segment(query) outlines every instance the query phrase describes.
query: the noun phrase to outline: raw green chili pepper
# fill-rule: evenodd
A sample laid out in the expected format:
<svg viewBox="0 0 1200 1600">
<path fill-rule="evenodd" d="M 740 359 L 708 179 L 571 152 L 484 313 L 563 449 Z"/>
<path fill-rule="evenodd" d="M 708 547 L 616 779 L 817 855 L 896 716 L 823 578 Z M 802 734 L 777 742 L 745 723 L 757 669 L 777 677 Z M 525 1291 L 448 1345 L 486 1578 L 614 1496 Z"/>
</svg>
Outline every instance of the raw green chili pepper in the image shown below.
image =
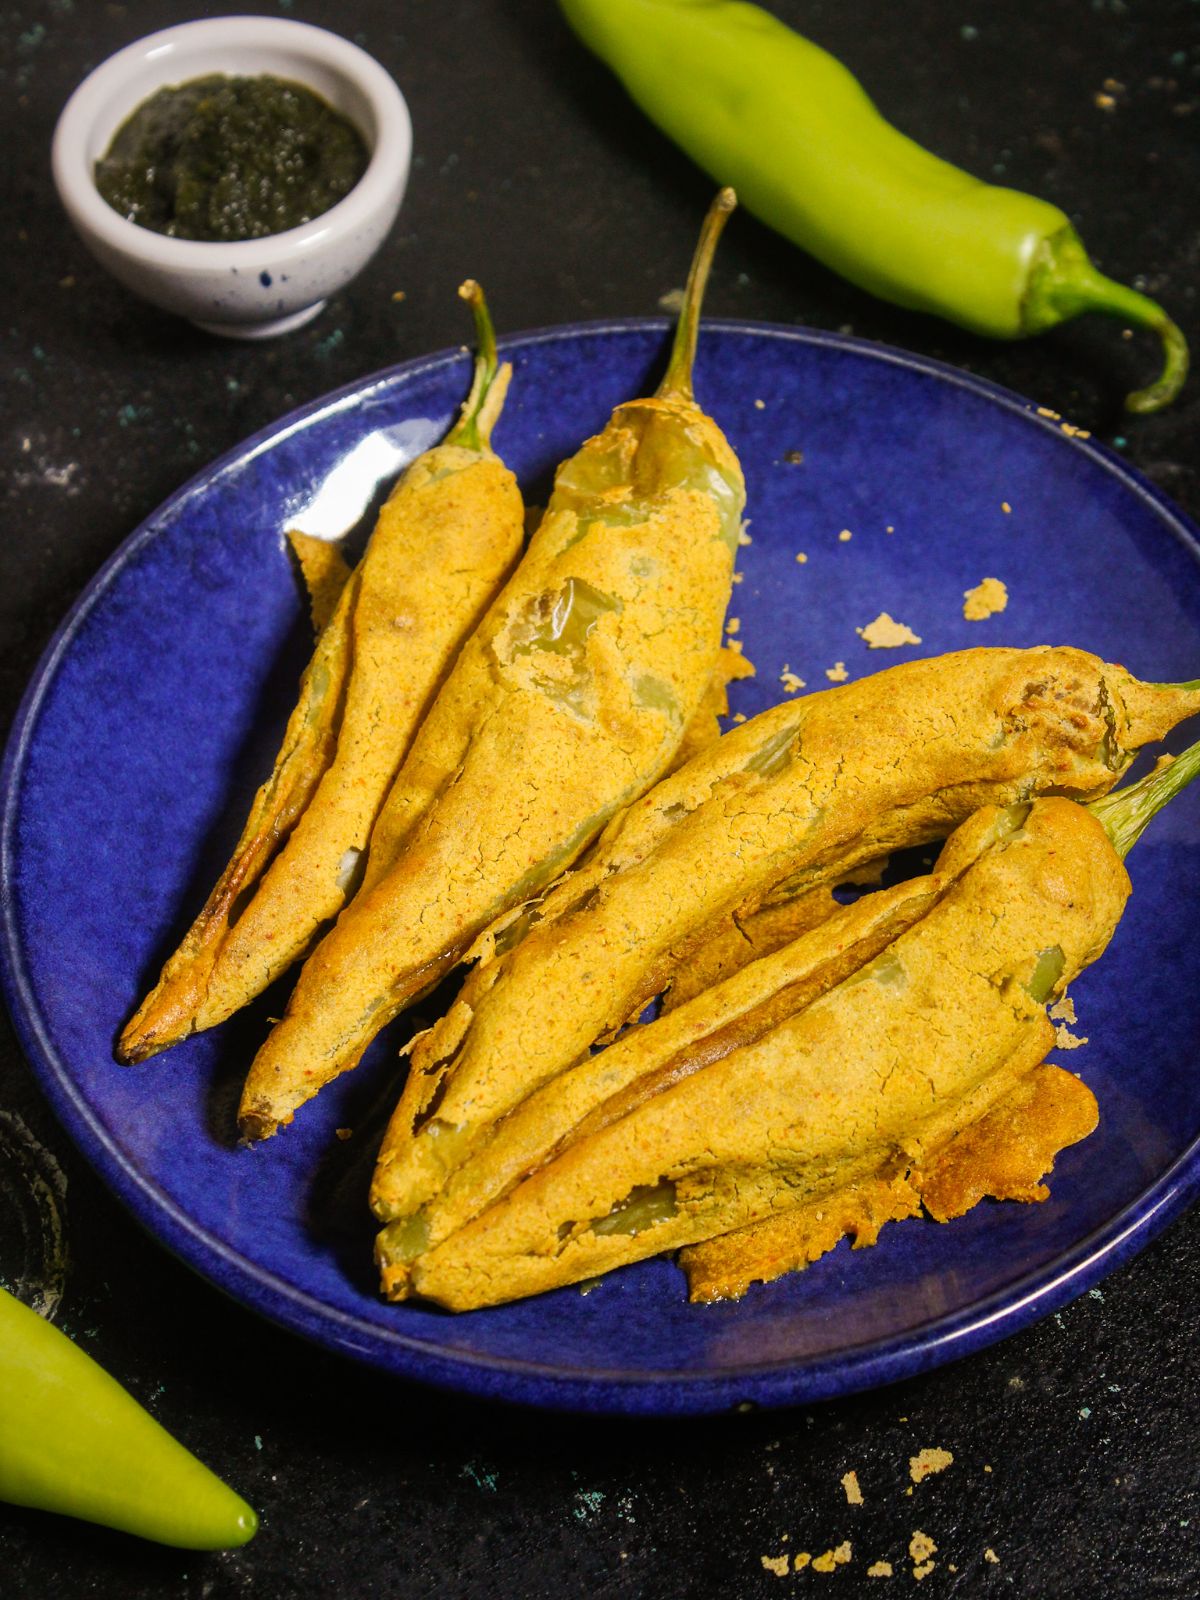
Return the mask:
<svg viewBox="0 0 1200 1600">
<path fill-rule="evenodd" d="M 1188 350 L 1182 333 L 1157 303 L 1097 272 L 1066 215 L 1058 207 L 1024 193 L 983 183 L 919 147 L 884 120 L 852 74 L 833 57 L 754 5 L 728 0 L 559 0 L 580 38 L 613 68 L 640 107 L 719 182 L 733 184 L 748 209 L 854 284 L 903 307 L 937 314 L 974 332 L 1005 339 L 1041 332 L 1085 311 L 1101 311 L 1156 332 L 1163 343 L 1164 365 L 1159 380 L 1125 398 L 1130 411 L 1153 412 L 1173 401 L 1187 376 Z"/>
<path fill-rule="evenodd" d="M 257 1514 L 148 1415 L 121 1386 L 61 1332 L 0 1288 L 0 1499 L 24 1506 L 60 1512 L 176 1547 L 203 1550 L 228 1548 L 246 1543 L 257 1529 Z"/>
</svg>

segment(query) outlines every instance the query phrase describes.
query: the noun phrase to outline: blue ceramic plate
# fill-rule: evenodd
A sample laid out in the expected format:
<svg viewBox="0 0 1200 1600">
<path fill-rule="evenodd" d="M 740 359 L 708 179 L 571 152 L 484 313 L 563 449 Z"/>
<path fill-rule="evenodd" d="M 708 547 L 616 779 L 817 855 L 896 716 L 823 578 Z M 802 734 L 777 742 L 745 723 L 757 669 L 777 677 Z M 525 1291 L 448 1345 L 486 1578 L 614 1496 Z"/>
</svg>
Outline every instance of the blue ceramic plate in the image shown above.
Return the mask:
<svg viewBox="0 0 1200 1600">
<path fill-rule="evenodd" d="M 981 1347 L 1058 1307 L 1140 1248 L 1197 1190 L 1200 1102 L 1195 907 L 1200 900 L 1200 792 L 1180 799 L 1133 854 L 1134 899 L 1108 954 L 1072 989 L 1087 1047 L 1064 1059 L 1095 1088 L 1103 1112 L 1099 1132 L 1061 1157 L 1047 1204 L 982 1206 L 948 1227 L 917 1220 L 888 1226 L 880 1247 L 852 1254 L 844 1244 L 805 1273 L 751 1291 L 741 1303 L 688 1306 L 679 1270 L 663 1259 L 616 1272 L 596 1286 L 459 1317 L 376 1299 L 365 1193 L 374 1146 L 397 1088 L 396 1052 L 414 1023 L 407 1018 L 269 1144 L 249 1152 L 232 1146 L 233 1111 L 244 1070 L 284 998 L 277 990 L 233 1022 L 135 1070 L 112 1063 L 113 1037 L 197 908 L 234 838 L 251 791 L 269 764 L 309 644 L 305 609 L 281 536 L 292 520 L 338 519 L 337 488 L 349 477 L 391 470 L 441 435 L 468 384 L 467 358 L 451 353 L 398 368 L 296 413 L 203 472 L 132 535 L 83 595 L 47 654 L 27 695 L 8 749 L 3 823 L 4 979 L 15 1022 L 38 1077 L 73 1138 L 145 1227 L 218 1286 L 286 1326 L 385 1370 L 486 1396 L 594 1411 L 665 1414 L 812 1400 L 895 1379 Z M 1120 460 L 1014 397 L 926 362 L 838 337 L 714 322 L 702 333 L 696 392 L 730 437 L 747 471 L 751 536 L 731 609 L 759 676 L 735 687 L 735 707 L 750 714 L 782 698 L 784 667 L 817 688 L 839 661 L 856 678 L 905 653 L 869 651 L 856 631 L 885 610 L 919 634 L 922 654 L 981 644 L 1075 643 L 1157 681 L 1200 677 L 1200 571 L 1195 530 Z M 553 330 L 508 342 L 517 373 L 495 443 L 539 504 L 555 464 L 604 423 L 613 405 L 656 383 L 665 351 L 665 324 L 643 322 Z M 1007 583 L 1008 610 L 982 623 L 963 620 L 963 592 L 990 575 Z M 332 476 L 356 447 L 356 469 Z"/>
</svg>

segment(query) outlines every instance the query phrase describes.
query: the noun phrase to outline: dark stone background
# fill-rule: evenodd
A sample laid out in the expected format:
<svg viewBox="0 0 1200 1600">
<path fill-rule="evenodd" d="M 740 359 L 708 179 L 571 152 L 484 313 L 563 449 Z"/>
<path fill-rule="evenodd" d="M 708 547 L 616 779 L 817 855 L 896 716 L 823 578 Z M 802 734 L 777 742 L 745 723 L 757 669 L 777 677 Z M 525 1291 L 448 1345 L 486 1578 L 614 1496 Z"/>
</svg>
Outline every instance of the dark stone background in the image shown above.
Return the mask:
<svg viewBox="0 0 1200 1600">
<path fill-rule="evenodd" d="M 978 1357 L 887 1390 L 812 1409 L 673 1424 L 621 1424 L 492 1408 L 379 1378 L 305 1346 L 224 1300 L 141 1234 L 82 1165 L 49 1115 L 6 1026 L 0 1039 L 0 1098 L 66 1170 L 70 1266 L 60 1322 L 264 1513 L 262 1533 L 242 1554 L 174 1554 L 81 1525 L 0 1506 L 0 1590 L 4 1595 L 239 1596 L 753 1596 L 834 1584 L 840 1591 L 889 1592 L 865 1567 L 881 1557 L 896 1565 L 890 1586 L 910 1587 L 909 1535 L 920 1527 L 940 1546 L 927 1593 L 1065 1596 L 1200 1594 L 1195 1298 L 1200 1272 L 1200 1218 L 1185 1217 L 1136 1261 L 1062 1313 Z M 5 151 L 3 537 L 0 547 L 0 701 L 7 720 L 55 624 L 103 558 L 195 469 L 299 403 L 391 362 L 462 341 L 464 320 L 451 290 L 468 272 L 482 276 L 505 329 L 651 311 L 672 287 L 711 186 L 627 104 L 613 80 L 574 43 L 549 0 L 299 0 L 273 8 L 356 37 L 396 75 L 412 106 L 418 157 L 397 229 L 369 269 L 308 328 L 267 345 L 217 342 L 128 298 L 85 256 L 57 206 L 47 166 L 59 108 L 84 72 L 123 44 L 166 24 L 236 6 L 26 0 L 1 8 L 0 137 Z M 1200 348 L 1194 275 L 1200 252 L 1200 4 L 1178 0 L 924 0 L 921 5 L 774 0 L 774 10 L 843 57 L 905 130 L 959 163 L 1061 203 L 1107 271 L 1159 294 Z M 998 346 L 869 301 L 742 214 L 723 242 L 707 305 L 710 313 L 841 328 L 951 361 L 1032 396 L 1112 442 L 1197 517 L 1200 381 L 1163 417 L 1123 419 L 1119 397 L 1153 369 L 1154 350 L 1093 318 L 1026 345 Z M 771 1575 L 760 1558 L 849 1540 L 855 1559 L 834 1574 Z M 907 1458 L 926 1444 L 953 1451 L 954 1466 L 908 1493 Z M 856 1469 L 866 1504 L 849 1507 L 838 1480 Z"/>
</svg>

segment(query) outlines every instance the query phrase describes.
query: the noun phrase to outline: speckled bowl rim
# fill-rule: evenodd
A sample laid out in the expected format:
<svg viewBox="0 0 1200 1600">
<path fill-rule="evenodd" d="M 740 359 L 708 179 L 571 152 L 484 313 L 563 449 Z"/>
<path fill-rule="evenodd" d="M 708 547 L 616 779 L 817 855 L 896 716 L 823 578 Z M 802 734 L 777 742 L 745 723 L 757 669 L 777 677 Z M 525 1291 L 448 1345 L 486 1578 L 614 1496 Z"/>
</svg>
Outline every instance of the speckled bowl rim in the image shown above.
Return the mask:
<svg viewBox="0 0 1200 1600">
<path fill-rule="evenodd" d="M 300 260 L 339 245 L 391 204 L 399 173 L 407 177 L 412 151 L 412 121 L 402 92 L 386 69 L 360 46 L 322 27 L 285 18 L 230 15 L 180 23 L 138 39 L 107 58 L 76 87 L 59 116 L 52 140 L 52 169 L 57 191 L 73 222 L 115 252 L 165 275 L 177 271 L 225 272 L 237 268 L 253 274 L 265 252 L 273 261 Z M 179 70 L 187 74 L 187 48 L 211 39 L 211 48 L 242 43 L 314 54 L 327 70 L 353 84 L 370 106 L 378 128 L 366 170 L 350 192 L 329 209 L 303 225 L 261 238 L 233 242 L 184 240 L 159 234 L 122 217 L 99 194 L 85 153 L 97 114 L 124 78 L 130 81 L 129 113 L 145 98 L 136 85 L 140 67 L 148 60 L 174 48 L 183 51 Z"/>
<path fill-rule="evenodd" d="M 812 1403 L 899 1381 L 982 1349 L 1058 1310 L 1137 1254 L 1200 1193 L 1200 1139 L 1195 1140 L 1133 1201 L 1051 1262 L 955 1313 L 931 1319 L 897 1336 L 843 1349 L 808 1361 L 780 1360 L 749 1364 L 719 1374 L 627 1373 L 615 1368 L 565 1371 L 552 1363 L 454 1352 L 328 1306 L 224 1245 L 125 1160 L 95 1116 L 40 1025 L 36 993 L 28 976 L 14 916 L 14 842 L 20 784 L 42 701 L 91 608 L 145 545 L 162 535 L 162 519 L 224 474 L 287 435 L 328 413 L 368 401 L 376 391 L 465 358 L 459 348 L 393 366 L 345 386 L 285 416 L 217 459 L 171 496 L 126 539 L 85 588 L 52 639 L 21 701 L 0 769 L 0 986 L 31 1068 L 68 1134 L 110 1188 L 150 1233 L 215 1286 L 281 1326 L 388 1374 L 483 1398 L 564 1411 L 639 1417 L 669 1417 Z M 1064 448 L 1079 449 L 1151 508 L 1192 554 L 1200 556 L 1200 530 L 1149 481 L 1102 444 L 1061 434 L 1058 424 L 1017 394 L 938 362 L 854 337 L 741 320 L 708 319 L 705 327 L 733 334 L 852 352 L 956 386 L 1054 434 Z M 511 335 L 499 342 L 502 353 L 586 336 L 667 331 L 666 318 L 631 318 L 577 323 Z"/>
</svg>

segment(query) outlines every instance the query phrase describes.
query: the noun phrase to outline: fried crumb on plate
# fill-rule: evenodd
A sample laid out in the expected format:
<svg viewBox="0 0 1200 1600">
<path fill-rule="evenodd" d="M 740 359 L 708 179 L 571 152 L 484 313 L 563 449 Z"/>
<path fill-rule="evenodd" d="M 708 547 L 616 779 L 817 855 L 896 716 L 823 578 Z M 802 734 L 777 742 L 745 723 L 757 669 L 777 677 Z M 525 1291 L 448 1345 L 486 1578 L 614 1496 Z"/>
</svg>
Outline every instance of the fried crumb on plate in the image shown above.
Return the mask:
<svg viewBox="0 0 1200 1600">
<path fill-rule="evenodd" d="M 1075 1036 L 1064 1023 L 1058 1023 L 1055 1028 L 1056 1047 L 1063 1050 L 1072 1050 L 1080 1048 L 1089 1042 L 1088 1036 Z"/>
<path fill-rule="evenodd" d="M 896 621 L 886 611 L 880 613 L 878 617 L 864 627 L 855 630 L 870 649 L 894 648 L 907 644 L 919 644 L 923 641 L 905 624 Z"/>
<path fill-rule="evenodd" d="M 985 577 L 978 585 L 964 592 L 963 618 L 969 621 L 979 621 L 1004 611 L 1008 603 L 1008 591 L 1003 581 L 993 577 Z"/>
</svg>

